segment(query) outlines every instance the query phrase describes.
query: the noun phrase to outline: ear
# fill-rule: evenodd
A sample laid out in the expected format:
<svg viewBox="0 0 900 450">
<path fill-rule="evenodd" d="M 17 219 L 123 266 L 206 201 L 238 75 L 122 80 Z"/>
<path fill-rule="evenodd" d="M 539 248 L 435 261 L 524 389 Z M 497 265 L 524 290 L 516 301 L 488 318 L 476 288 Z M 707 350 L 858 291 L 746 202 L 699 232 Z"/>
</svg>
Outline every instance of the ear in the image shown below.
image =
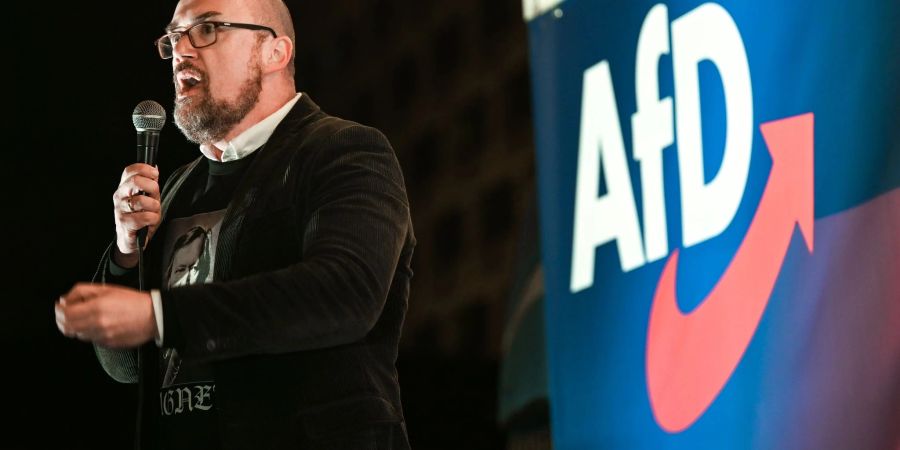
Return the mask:
<svg viewBox="0 0 900 450">
<path fill-rule="evenodd" d="M 284 70 L 290 61 L 294 50 L 294 45 L 290 38 L 285 36 L 280 36 L 267 43 L 264 61 L 264 73 L 271 73 Z"/>
</svg>

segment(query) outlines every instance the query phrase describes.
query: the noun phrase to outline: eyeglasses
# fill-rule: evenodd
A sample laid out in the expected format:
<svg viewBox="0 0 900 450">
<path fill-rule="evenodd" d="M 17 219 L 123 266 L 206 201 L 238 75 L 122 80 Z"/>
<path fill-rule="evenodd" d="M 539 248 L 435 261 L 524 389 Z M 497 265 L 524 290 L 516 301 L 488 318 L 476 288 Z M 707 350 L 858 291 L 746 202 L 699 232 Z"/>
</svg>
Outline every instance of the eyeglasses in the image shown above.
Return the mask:
<svg viewBox="0 0 900 450">
<path fill-rule="evenodd" d="M 197 23 L 183 31 L 176 31 L 166 34 L 155 41 L 157 48 L 162 59 L 168 59 L 173 57 L 173 49 L 184 35 L 187 35 L 191 44 L 195 48 L 203 48 L 213 45 L 217 40 L 217 28 L 224 27 L 246 29 L 260 31 L 268 31 L 273 37 L 277 37 L 275 31 L 271 28 L 259 25 L 240 23 L 209 21 Z"/>
</svg>

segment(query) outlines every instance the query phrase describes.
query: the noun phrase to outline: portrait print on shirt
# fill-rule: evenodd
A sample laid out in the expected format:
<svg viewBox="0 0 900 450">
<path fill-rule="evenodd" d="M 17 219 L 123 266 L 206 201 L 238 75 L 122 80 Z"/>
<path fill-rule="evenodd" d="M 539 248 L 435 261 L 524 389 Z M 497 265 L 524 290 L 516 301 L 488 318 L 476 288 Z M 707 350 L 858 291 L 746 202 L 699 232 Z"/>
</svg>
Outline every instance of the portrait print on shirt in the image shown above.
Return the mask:
<svg viewBox="0 0 900 450">
<path fill-rule="evenodd" d="M 223 210 L 173 220 L 168 231 L 164 247 L 163 261 L 167 262 L 162 274 L 163 278 L 162 285 L 170 288 L 180 286 L 206 283 L 212 280 L 215 256 L 215 246 L 218 240 L 218 233 L 224 212 Z"/>
<path fill-rule="evenodd" d="M 225 210 L 221 210 L 172 220 L 165 237 L 163 252 L 164 269 L 162 275 L 162 285 L 170 288 L 212 282 L 215 265 L 215 249 Z M 211 396 L 215 386 L 208 367 L 184 362 L 174 348 L 164 348 L 161 354 L 160 367 L 162 383 L 160 392 L 161 408 L 163 415 L 173 414 L 178 415 L 197 410 L 203 411 L 210 406 Z"/>
<path fill-rule="evenodd" d="M 210 272 L 209 249 L 209 238 L 208 231 L 199 226 L 194 226 L 185 234 L 179 237 L 174 246 L 172 255 L 166 273 L 167 285 L 171 287 L 195 284 L 205 281 Z"/>
</svg>

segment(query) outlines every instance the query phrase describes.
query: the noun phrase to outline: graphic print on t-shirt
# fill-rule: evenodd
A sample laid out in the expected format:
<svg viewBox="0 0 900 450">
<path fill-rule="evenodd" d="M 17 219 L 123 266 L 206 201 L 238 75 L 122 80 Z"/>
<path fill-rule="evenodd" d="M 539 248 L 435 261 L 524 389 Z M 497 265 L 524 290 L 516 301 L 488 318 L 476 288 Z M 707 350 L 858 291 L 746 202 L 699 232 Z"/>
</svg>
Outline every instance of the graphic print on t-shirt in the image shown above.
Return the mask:
<svg viewBox="0 0 900 450">
<path fill-rule="evenodd" d="M 215 256 L 215 249 L 222 220 L 225 210 L 221 210 L 183 218 L 176 219 L 171 222 L 164 245 L 163 259 L 166 263 L 162 283 L 166 287 L 172 287 L 206 283 L 212 279 Z"/>
<path fill-rule="evenodd" d="M 162 284 L 169 288 L 211 282 L 215 265 L 215 249 L 225 209 L 172 220 L 164 240 Z M 178 414 L 200 410 L 207 410 L 211 403 L 210 393 L 214 391 L 214 384 L 210 375 L 205 368 L 183 363 L 176 350 L 167 348 L 163 351 L 160 366 L 162 378 L 160 397 L 163 415 Z M 197 391 L 204 395 L 184 395 L 190 391 Z"/>
<path fill-rule="evenodd" d="M 164 448 L 174 446 L 180 448 L 217 448 L 208 438 L 208 434 L 201 430 L 211 430 L 215 428 L 215 379 L 208 365 L 196 364 L 183 360 L 174 348 L 163 348 L 160 355 L 159 366 L 162 382 L 159 389 L 160 438 Z M 176 219 L 170 222 L 164 239 L 163 256 L 162 286 L 167 288 L 212 282 L 215 263 L 215 249 L 225 209 Z"/>
</svg>

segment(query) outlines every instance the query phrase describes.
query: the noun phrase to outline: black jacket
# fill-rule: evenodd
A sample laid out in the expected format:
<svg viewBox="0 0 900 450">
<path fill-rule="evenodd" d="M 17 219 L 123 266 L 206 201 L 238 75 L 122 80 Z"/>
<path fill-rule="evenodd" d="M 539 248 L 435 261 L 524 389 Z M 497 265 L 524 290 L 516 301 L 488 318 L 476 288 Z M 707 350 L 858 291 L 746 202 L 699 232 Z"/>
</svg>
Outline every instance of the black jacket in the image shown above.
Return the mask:
<svg viewBox="0 0 900 450">
<path fill-rule="evenodd" d="M 213 283 L 162 290 L 165 347 L 175 347 L 183 358 L 211 363 L 215 373 L 219 436 L 227 449 L 299 448 L 304 442 L 360 430 L 377 423 L 404 426 L 395 360 L 409 293 L 410 263 L 415 242 L 402 173 L 390 144 L 379 131 L 324 114 L 305 93 L 253 159 L 228 207 L 219 237 Z M 141 382 L 138 443 L 143 448 L 155 448 L 153 428 L 158 414 L 158 348 L 151 342 L 136 352 L 96 348 L 101 365 L 114 378 L 123 382 Z M 187 177 L 207 176 L 202 157 L 174 172 L 163 190 L 163 221 L 155 236 L 165 236 L 166 211 Z M 151 288 L 160 286 L 161 239 L 153 239 L 145 255 Z M 107 253 L 98 272 L 103 282 L 128 282 L 110 278 Z M 404 437 L 391 448 L 409 448 Z"/>
</svg>

